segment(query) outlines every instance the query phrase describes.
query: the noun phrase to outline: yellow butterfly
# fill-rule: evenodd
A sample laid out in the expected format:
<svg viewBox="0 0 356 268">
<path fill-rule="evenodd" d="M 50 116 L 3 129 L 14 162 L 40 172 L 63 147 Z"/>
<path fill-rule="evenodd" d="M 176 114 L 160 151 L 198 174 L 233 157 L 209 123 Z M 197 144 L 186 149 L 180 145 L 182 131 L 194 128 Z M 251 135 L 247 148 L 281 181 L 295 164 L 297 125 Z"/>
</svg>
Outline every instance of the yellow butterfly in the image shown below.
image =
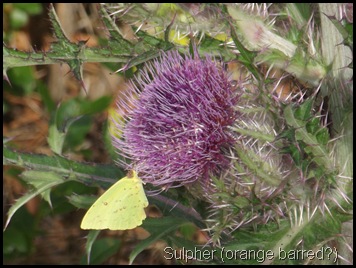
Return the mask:
<svg viewBox="0 0 356 268">
<path fill-rule="evenodd" d="M 82 221 L 81 226 L 82 229 L 89 229 L 100 230 L 104 229 L 117 230 L 121 230 L 132 229 L 141 225 L 146 216 L 144 209 L 149 204 L 143 188 L 143 183 L 135 171 L 130 171 L 127 176 L 121 179 L 113 185 L 99 198 L 96 201 L 90 208 L 85 215 Z"/>
</svg>

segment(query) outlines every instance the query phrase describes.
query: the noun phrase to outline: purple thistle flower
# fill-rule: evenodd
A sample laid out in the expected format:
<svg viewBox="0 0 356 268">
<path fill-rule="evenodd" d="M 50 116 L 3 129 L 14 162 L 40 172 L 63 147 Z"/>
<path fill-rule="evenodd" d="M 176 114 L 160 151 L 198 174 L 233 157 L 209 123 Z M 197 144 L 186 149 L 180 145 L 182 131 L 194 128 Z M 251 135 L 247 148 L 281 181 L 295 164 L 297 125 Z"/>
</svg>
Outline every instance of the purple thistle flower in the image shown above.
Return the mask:
<svg viewBox="0 0 356 268">
<path fill-rule="evenodd" d="M 128 94 L 119 100 L 117 112 L 122 116 L 121 120 L 113 119 L 116 133 L 113 137 L 113 144 L 124 157 L 131 160 L 130 164 L 122 163 L 129 169 L 135 169 L 143 180 L 154 185 L 167 187 L 184 185 L 198 180 L 205 183 L 209 176 L 216 174 L 222 169 L 228 167 L 229 163 L 228 157 L 223 153 L 235 141 L 228 127 L 233 124 L 237 116 L 234 107 L 238 99 L 233 89 L 227 73 L 221 64 L 213 60 L 208 56 L 204 59 L 200 59 L 197 55 L 193 57 L 189 55 L 181 56 L 176 50 L 161 54 L 161 58 L 147 65 L 140 73 L 141 77 L 136 79 L 137 85 L 131 82 Z"/>
</svg>

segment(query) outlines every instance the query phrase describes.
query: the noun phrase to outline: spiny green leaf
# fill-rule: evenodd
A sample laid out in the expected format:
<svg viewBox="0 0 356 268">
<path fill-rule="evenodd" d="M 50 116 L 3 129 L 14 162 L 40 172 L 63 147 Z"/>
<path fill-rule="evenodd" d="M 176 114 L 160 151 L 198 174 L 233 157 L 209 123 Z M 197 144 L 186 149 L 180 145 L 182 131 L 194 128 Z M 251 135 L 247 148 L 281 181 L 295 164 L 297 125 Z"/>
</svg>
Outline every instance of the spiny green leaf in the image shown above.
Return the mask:
<svg viewBox="0 0 356 268">
<path fill-rule="evenodd" d="M 174 46 L 172 43 L 156 38 L 142 31 L 139 31 L 135 34 L 140 38 L 139 42 L 131 46 L 131 57 L 124 66 L 117 71 L 126 71 L 132 67 L 140 64 L 157 57 L 162 50 L 166 51 L 173 48 Z"/>
<path fill-rule="evenodd" d="M 292 109 L 292 105 L 288 105 L 284 110 L 284 115 L 287 123 L 295 132 L 295 141 L 297 144 L 291 144 L 289 147 L 289 152 L 291 155 L 297 166 L 301 168 L 303 172 L 306 172 L 311 162 L 319 166 L 314 168 L 322 168 L 325 174 L 335 172 L 335 168 L 329 155 L 327 145 L 329 141 L 329 133 L 327 127 L 321 127 L 319 119 L 315 118 L 309 119 L 314 116 L 311 111 L 313 99 L 308 100 L 296 109 Z"/>
<path fill-rule="evenodd" d="M 62 177 L 57 174 L 52 172 L 28 171 L 26 177 L 23 178 L 28 179 L 30 183 L 35 185 L 35 189 L 27 193 L 16 201 L 11 207 L 8 212 L 6 221 L 4 229 L 5 230 L 9 223 L 10 223 L 11 219 L 18 209 L 21 207 L 34 197 L 45 192 L 53 187 L 62 183 L 65 181 Z M 39 175 L 38 176 L 39 181 L 33 180 L 36 178 L 35 174 Z M 31 173 L 31 176 L 28 175 Z"/>
<path fill-rule="evenodd" d="M 295 129 L 291 128 L 287 128 L 289 129 L 284 130 L 278 135 L 276 139 L 281 139 L 285 138 L 290 141 L 294 141 L 295 139 Z"/>
<path fill-rule="evenodd" d="M 305 149 L 307 153 L 308 153 L 312 154 L 315 158 L 314 159 L 318 164 L 323 166 L 328 169 L 332 168 L 333 166 L 330 159 L 326 149 L 325 147 L 318 143 L 316 137 L 308 133 L 304 127 L 296 130 L 296 139 L 302 141 L 307 145 Z"/>
<path fill-rule="evenodd" d="M 290 154 L 296 165 L 300 167 L 301 165 L 302 158 L 302 154 L 298 148 L 294 145 L 291 145 L 289 146 Z"/>
<path fill-rule="evenodd" d="M 239 50 L 240 54 L 238 58 L 248 69 L 258 80 L 262 77 L 259 71 L 255 65 L 254 64 L 254 60 L 256 56 L 256 53 L 248 50 L 243 45 L 240 41 L 233 26 L 231 25 L 230 29 L 231 33 L 231 36 L 235 44 L 237 49 Z"/>
<path fill-rule="evenodd" d="M 327 128 L 325 127 L 323 128 L 321 128 L 316 134 L 316 138 L 319 143 L 323 145 L 325 145 L 329 142 L 330 138 L 329 132 Z"/>
<path fill-rule="evenodd" d="M 299 29 L 301 29 L 306 24 L 309 19 L 311 15 L 310 4 L 306 3 L 287 3 L 286 5 L 286 9 L 288 13 L 292 17 L 293 21 L 297 24 Z"/>
<path fill-rule="evenodd" d="M 254 172 L 254 174 L 260 177 L 264 182 L 269 184 L 273 186 L 278 186 L 282 180 L 282 179 L 279 174 L 277 174 L 276 170 L 272 170 L 271 166 L 270 165 L 266 165 L 265 160 L 261 159 L 261 157 L 257 154 L 248 149 L 241 145 L 237 146 L 235 146 L 236 151 L 239 157 L 243 163 L 248 169 L 250 172 Z"/>
<path fill-rule="evenodd" d="M 282 237 L 288 230 L 288 225 L 285 220 L 279 226 L 274 223 L 261 226 L 255 231 L 244 229 L 238 230 L 232 234 L 235 238 L 234 240 L 227 243 L 219 249 L 217 249 L 220 257 L 220 263 L 229 264 L 260 264 L 267 260 L 265 253 L 266 254 L 268 250 L 271 251 L 273 243 Z M 256 255 L 250 255 L 250 257 L 245 253 L 249 252 Z M 234 257 L 228 257 L 232 255 Z"/>
<path fill-rule="evenodd" d="M 110 37 L 108 41 L 108 46 L 114 50 L 112 51 L 116 51 L 117 48 L 120 51 L 124 51 L 128 53 L 132 50 L 133 44 L 127 40 L 123 38 L 123 35 L 120 30 L 113 21 L 115 20 L 111 18 L 105 9 L 103 4 L 101 4 L 99 8 L 99 14 L 101 15 L 103 23 L 104 23 L 105 27 L 109 32 Z"/>
<path fill-rule="evenodd" d="M 234 197 L 232 201 L 234 202 L 232 204 L 238 208 L 245 208 L 249 206 L 250 204 L 250 200 L 245 197 L 241 196 L 238 196 Z"/>
<path fill-rule="evenodd" d="M 307 122 L 306 127 L 307 131 L 311 134 L 314 135 L 320 128 L 320 120 L 317 118 L 313 118 Z"/>
<path fill-rule="evenodd" d="M 305 122 L 301 120 L 296 119 L 294 115 L 294 111 L 292 107 L 292 105 L 287 105 L 289 106 L 286 106 L 283 113 L 286 120 L 286 123 L 290 126 L 297 129 L 298 128 L 305 126 L 306 122 Z"/>
<path fill-rule="evenodd" d="M 260 140 L 263 141 L 271 142 L 274 141 L 275 137 L 273 135 L 261 132 L 262 131 L 255 131 L 248 129 L 243 128 L 231 127 L 232 130 L 238 133 L 255 138 Z"/>
<path fill-rule="evenodd" d="M 90 259 L 92 247 L 98 236 L 101 231 L 102 230 L 90 230 L 87 236 L 86 247 L 85 245 L 87 257 L 87 264 L 90 264 Z"/>
<path fill-rule="evenodd" d="M 68 45 L 71 44 L 69 40 L 63 31 L 56 13 L 54 8 L 53 4 L 50 4 L 49 7 L 49 12 L 48 14 L 50 18 L 52 24 L 55 37 L 64 45 Z"/>
<path fill-rule="evenodd" d="M 198 245 L 192 241 L 186 239 L 178 236 L 170 235 L 166 240 L 169 246 L 164 249 L 165 258 L 170 260 L 170 259 L 174 260 L 179 264 L 188 264 L 184 260 L 190 261 L 194 261 L 193 263 L 189 262 L 189 264 L 195 264 L 195 263 L 199 264 L 204 263 L 211 264 L 215 264 L 216 260 L 220 257 L 219 253 L 219 249 L 208 245 Z M 178 260 L 173 257 L 176 255 L 174 251 L 181 251 L 182 253 L 182 258 Z M 184 254 L 183 252 L 184 247 Z M 196 257 L 197 259 L 193 258 Z"/>
<path fill-rule="evenodd" d="M 310 261 L 305 254 L 301 254 L 301 250 L 310 251 L 315 254 L 320 250 L 326 250 L 327 247 L 332 247 L 327 243 L 331 240 L 341 240 L 342 238 L 338 235 L 340 231 L 340 223 L 346 219 L 335 207 L 331 209 L 331 216 L 327 214 L 323 216 L 320 212 L 316 212 L 313 218 L 309 219 L 306 213 L 295 212 L 297 217 L 294 225 L 290 225 L 289 220 L 283 220 L 277 225 L 271 222 L 267 224 L 258 226 L 257 230 L 239 229 L 232 234 L 236 238 L 222 247 L 219 252 L 223 252 L 221 256 L 228 256 L 227 253 L 237 253 L 236 258 L 225 258 L 225 262 L 220 259 L 220 262 L 238 264 L 301 264 Z M 331 263 L 335 260 L 335 256 L 328 260 L 328 255 L 322 255 L 320 251 L 318 257 L 324 259 Z M 303 242 L 302 247 L 298 246 L 302 238 Z M 250 250 L 254 255 L 245 255 Z M 270 258 L 265 255 L 268 250 Z M 299 251 L 299 257 L 295 256 Z M 261 254 L 256 255 L 259 250 Z M 314 258 L 313 263 L 318 258 Z"/>
<path fill-rule="evenodd" d="M 101 264 L 116 253 L 117 253 L 120 247 L 121 241 L 117 239 L 109 237 L 99 239 L 95 241 L 96 242 L 91 245 L 91 251 L 92 253 L 90 259 L 90 264 L 95 265 Z M 81 264 L 85 264 L 85 260 L 82 260 Z M 89 264 L 88 261 L 87 264 Z"/>
<path fill-rule="evenodd" d="M 50 4 L 49 12 L 49 16 L 52 24 L 55 36 L 57 38 L 56 42 L 51 44 L 51 50 L 56 54 L 68 55 L 68 58 L 63 57 L 61 60 L 65 61 L 69 66 L 72 72 L 77 80 L 82 82 L 82 85 L 86 92 L 86 90 L 83 81 L 82 67 L 83 63 L 83 50 L 85 46 L 85 43 L 81 42 L 77 44 L 70 42 L 69 39 L 64 32 L 58 18 L 54 8 L 53 4 Z"/>
<path fill-rule="evenodd" d="M 63 182 L 63 178 L 57 174 L 52 172 L 45 172 L 41 171 L 29 170 L 30 171 L 25 171 L 21 174 L 21 178 L 25 180 L 28 183 L 32 185 L 37 189 L 39 189 L 47 185 L 48 183 L 57 182 L 59 181 L 61 183 Z M 42 196 L 49 204 L 52 208 L 52 206 L 50 198 L 50 189 L 47 190 L 41 193 Z"/>
<path fill-rule="evenodd" d="M 141 54 L 135 57 L 134 57 L 130 60 L 120 69 L 116 72 L 125 71 L 126 71 L 132 67 L 136 66 L 147 61 L 155 58 L 159 56 L 159 51 L 155 50 L 151 50 L 153 51 L 148 51 Z"/>
<path fill-rule="evenodd" d="M 329 255 L 330 252 L 335 253 L 335 248 L 330 246 L 340 239 L 340 233 L 342 214 L 338 213 L 333 208 L 331 215 L 327 214 L 323 216 L 319 213 L 311 220 L 307 222 L 306 215 L 299 217 L 305 217 L 303 222 L 300 225 L 292 227 L 276 245 L 275 249 L 281 245 L 277 252 L 279 253 L 273 261 L 274 264 L 305 264 L 309 262 L 315 263 L 313 262 L 323 261 L 329 264 L 335 264 L 335 255 Z M 305 254 L 298 258 L 293 258 L 299 249 L 296 245 L 302 237 L 304 246 L 300 249 L 311 250 L 317 257 L 310 261 Z M 287 257 L 285 254 L 292 253 Z M 329 243 L 327 242 L 334 240 L 334 242 Z M 280 257 L 286 256 L 284 259 Z"/>
<path fill-rule="evenodd" d="M 229 50 L 224 46 L 224 42 L 223 42 L 212 37 L 206 34 L 205 34 L 203 38 L 199 44 L 198 48 L 201 55 L 204 55 L 205 53 L 209 53 L 210 55 L 219 56 L 224 58 L 224 61 L 228 61 L 234 59 L 236 56 Z"/>
<path fill-rule="evenodd" d="M 351 23 L 344 23 L 343 25 L 342 21 L 336 20 L 338 19 L 334 16 L 330 16 L 326 15 L 329 19 L 334 25 L 343 37 L 345 44 L 351 47 L 352 50 L 353 46 L 353 24 Z M 345 24 L 347 25 L 344 25 Z"/>
<path fill-rule="evenodd" d="M 187 221 L 183 219 L 179 218 L 171 217 L 165 217 L 161 218 L 147 218 L 143 223 L 142 227 L 152 234 L 146 239 L 140 242 L 134 249 L 131 253 L 129 259 L 130 264 L 132 264 L 137 255 L 145 249 L 151 244 L 158 240 L 163 238 L 179 228 L 182 225 L 187 223 Z"/>
<path fill-rule="evenodd" d="M 295 118 L 302 121 L 307 121 L 311 116 L 311 112 L 313 105 L 313 99 L 309 99 L 305 101 L 304 101 L 302 105 L 297 108 L 294 113 Z"/>
<path fill-rule="evenodd" d="M 138 41 L 145 45 L 144 46 L 142 46 L 146 48 L 147 51 L 147 46 L 152 48 L 153 49 L 160 49 L 166 51 L 174 47 L 175 46 L 171 43 L 161 39 L 155 37 L 150 35 L 143 31 L 139 31 L 135 34 L 140 38 L 140 41 Z M 134 29 L 136 29 L 135 26 Z"/>
</svg>

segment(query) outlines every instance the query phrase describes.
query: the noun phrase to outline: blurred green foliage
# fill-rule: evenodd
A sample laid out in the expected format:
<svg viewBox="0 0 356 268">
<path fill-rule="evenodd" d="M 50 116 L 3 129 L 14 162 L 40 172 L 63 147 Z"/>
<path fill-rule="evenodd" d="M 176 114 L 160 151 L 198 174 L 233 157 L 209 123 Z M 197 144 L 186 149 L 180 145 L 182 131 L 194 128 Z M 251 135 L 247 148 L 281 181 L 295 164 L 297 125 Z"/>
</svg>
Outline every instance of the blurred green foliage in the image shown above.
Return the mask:
<svg viewBox="0 0 356 268">
<path fill-rule="evenodd" d="M 35 15 L 41 14 L 43 10 L 42 5 L 41 3 L 4 3 L 3 6 L 4 9 L 9 8 L 13 9 L 9 16 L 11 28 L 14 30 L 18 29 L 24 26 L 28 23 L 29 19 L 30 16 Z M 11 7 L 5 6 L 7 5 L 11 5 Z"/>
</svg>

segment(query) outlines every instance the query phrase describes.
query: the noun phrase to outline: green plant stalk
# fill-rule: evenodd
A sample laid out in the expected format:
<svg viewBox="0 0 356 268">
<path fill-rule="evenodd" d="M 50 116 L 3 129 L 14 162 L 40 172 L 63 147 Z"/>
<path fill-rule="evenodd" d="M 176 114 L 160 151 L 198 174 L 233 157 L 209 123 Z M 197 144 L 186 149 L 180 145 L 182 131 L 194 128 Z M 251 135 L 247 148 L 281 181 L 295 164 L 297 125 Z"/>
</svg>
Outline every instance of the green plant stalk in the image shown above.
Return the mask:
<svg viewBox="0 0 356 268">
<path fill-rule="evenodd" d="M 3 165 L 12 165 L 40 171 L 51 171 L 66 177 L 70 177 L 84 183 L 90 185 L 94 182 L 98 183 L 101 187 L 107 188 L 118 179 L 124 177 L 124 171 L 116 166 L 114 165 L 110 165 L 87 163 L 82 163 L 70 160 L 66 158 L 57 155 L 51 156 L 18 152 L 5 146 L 3 148 Z"/>
<path fill-rule="evenodd" d="M 167 50 L 173 47 L 171 43 L 160 40 L 138 31 L 137 35 L 142 39 L 141 44 L 134 44 L 124 38 L 120 31 L 112 21 L 102 5 L 99 9 L 104 24 L 109 31 L 110 37 L 107 41 L 107 46 L 91 48 L 85 46 L 86 41 L 81 41 L 74 43 L 69 40 L 61 26 L 55 11 L 53 5 L 50 5 L 49 14 L 53 28 L 54 34 L 57 40 L 56 42 L 52 43 L 49 51 L 34 52 L 26 52 L 15 49 L 9 48 L 3 45 L 3 77 L 8 78 L 6 73 L 10 68 L 26 66 L 42 65 L 64 63 L 68 64 L 77 79 L 82 80 L 82 64 L 88 62 L 103 62 L 126 63 L 125 70 L 131 67 L 142 63 L 159 55 L 160 49 Z"/>
<path fill-rule="evenodd" d="M 71 54 L 63 54 L 56 52 L 51 51 L 49 52 L 27 52 L 21 51 L 14 49 L 3 47 L 3 52 L 4 56 L 3 61 L 6 68 L 20 67 L 27 66 L 40 65 L 55 64 L 69 60 L 79 60 L 83 62 L 111 62 L 122 63 L 126 62 L 132 58 L 129 53 L 115 54 L 109 49 L 107 48 L 100 48 L 102 49 L 95 48 L 81 47 L 82 51 L 79 55 Z"/>
</svg>

